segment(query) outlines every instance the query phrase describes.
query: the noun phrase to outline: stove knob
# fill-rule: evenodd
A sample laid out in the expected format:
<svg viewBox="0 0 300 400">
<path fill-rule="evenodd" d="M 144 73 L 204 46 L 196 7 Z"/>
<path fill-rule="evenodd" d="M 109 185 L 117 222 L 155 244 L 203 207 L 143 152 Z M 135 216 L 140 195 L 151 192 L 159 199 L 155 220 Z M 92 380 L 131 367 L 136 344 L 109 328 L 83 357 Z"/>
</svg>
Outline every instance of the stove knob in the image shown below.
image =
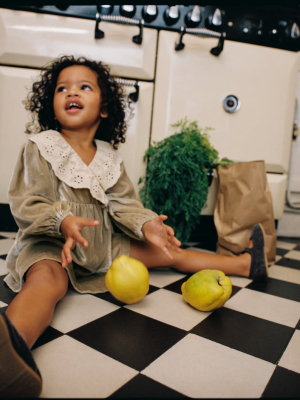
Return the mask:
<svg viewBox="0 0 300 400">
<path fill-rule="evenodd" d="M 300 30 L 298 24 L 294 22 L 292 25 L 291 30 L 290 36 L 292 39 L 296 39 L 299 38 L 300 34 Z"/>
<path fill-rule="evenodd" d="M 158 14 L 158 9 L 156 5 L 147 5 L 149 6 L 144 6 L 142 10 L 142 16 L 145 21 L 145 22 L 149 23 L 155 20 Z"/>
<path fill-rule="evenodd" d="M 180 13 L 178 7 L 179 6 L 170 6 L 172 7 L 167 7 L 164 13 L 164 18 L 166 25 L 170 26 L 175 24 L 178 21 L 180 17 Z"/>
<path fill-rule="evenodd" d="M 114 6 L 112 5 L 100 5 L 102 6 L 97 6 L 98 12 L 103 15 L 110 15 L 113 11 Z"/>
<path fill-rule="evenodd" d="M 186 26 L 190 28 L 194 28 L 198 26 L 201 21 L 201 17 L 200 8 L 198 5 L 195 5 L 192 11 L 190 11 L 186 14 L 185 19 Z"/>
<path fill-rule="evenodd" d="M 222 16 L 221 12 L 219 8 L 216 8 L 216 9 L 213 15 L 210 15 L 207 20 L 207 25 L 213 29 L 222 25 Z"/>
<path fill-rule="evenodd" d="M 126 17 L 131 18 L 135 15 L 136 10 L 136 6 L 132 5 L 124 5 L 120 6 L 120 13 L 121 15 Z"/>
<path fill-rule="evenodd" d="M 275 28 L 269 31 L 269 37 L 275 39 L 279 38 L 278 37 L 278 30 Z"/>
</svg>

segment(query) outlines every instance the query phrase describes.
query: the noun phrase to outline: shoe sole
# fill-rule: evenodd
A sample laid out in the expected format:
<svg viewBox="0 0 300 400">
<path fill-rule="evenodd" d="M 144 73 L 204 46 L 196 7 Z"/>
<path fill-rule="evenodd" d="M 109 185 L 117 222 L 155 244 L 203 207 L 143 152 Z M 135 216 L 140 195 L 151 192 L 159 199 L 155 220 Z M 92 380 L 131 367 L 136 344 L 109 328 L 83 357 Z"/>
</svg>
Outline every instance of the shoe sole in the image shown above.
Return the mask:
<svg viewBox="0 0 300 400">
<path fill-rule="evenodd" d="M 4 318 L 0 314 L 0 393 L 0 397 L 39 397 L 42 389 L 42 382 L 40 378 L 25 362 L 19 355 L 14 348 L 10 339 L 10 335 Z"/>
<path fill-rule="evenodd" d="M 268 259 L 267 259 L 265 247 L 266 243 L 265 238 L 265 232 L 263 227 L 262 224 L 259 223 L 258 225 L 260 226 L 263 236 L 264 242 L 264 254 L 266 269 L 266 275 L 268 279 L 269 276 L 268 263 Z"/>
</svg>

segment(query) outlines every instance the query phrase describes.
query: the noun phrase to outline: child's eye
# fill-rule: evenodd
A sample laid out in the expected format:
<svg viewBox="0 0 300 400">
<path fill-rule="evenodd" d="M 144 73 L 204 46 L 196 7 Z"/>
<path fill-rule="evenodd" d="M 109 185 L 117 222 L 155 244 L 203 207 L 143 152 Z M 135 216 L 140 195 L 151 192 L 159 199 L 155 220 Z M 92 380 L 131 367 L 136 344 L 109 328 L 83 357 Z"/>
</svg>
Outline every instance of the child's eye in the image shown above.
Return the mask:
<svg viewBox="0 0 300 400">
<path fill-rule="evenodd" d="M 82 84 L 82 89 L 85 90 L 91 90 L 90 86 L 86 84 L 84 84 L 83 86 Z"/>
<path fill-rule="evenodd" d="M 61 92 L 66 91 L 66 88 L 62 86 L 60 86 L 57 90 L 57 92 Z"/>
</svg>

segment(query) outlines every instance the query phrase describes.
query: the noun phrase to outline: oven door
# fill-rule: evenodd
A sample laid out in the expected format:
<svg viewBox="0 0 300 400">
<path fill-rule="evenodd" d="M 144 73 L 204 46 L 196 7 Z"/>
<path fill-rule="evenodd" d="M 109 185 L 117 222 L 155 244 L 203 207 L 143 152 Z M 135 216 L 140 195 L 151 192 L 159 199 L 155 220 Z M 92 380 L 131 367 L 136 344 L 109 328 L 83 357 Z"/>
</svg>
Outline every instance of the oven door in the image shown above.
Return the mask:
<svg viewBox="0 0 300 400">
<path fill-rule="evenodd" d="M 30 115 L 26 110 L 22 102 L 26 97 L 32 83 L 38 77 L 39 71 L 31 69 L 0 66 L 0 131 L 0 164 L 1 174 L 0 197 L 0 203 L 8 203 L 7 193 L 14 166 L 22 146 L 27 141 L 27 136 L 25 130 L 26 123 L 30 121 Z"/>
<path fill-rule="evenodd" d="M 12 10 L 0 8 L 0 63 L 3 64 L 36 67 L 41 67 L 59 56 L 64 55 L 86 56 L 94 60 L 101 61 L 110 65 L 112 74 L 136 79 L 153 80 L 154 76 L 157 39 L 157 31 L 144 27 L 142 44 L 137 44 L 131 39 L 140 32 L 138 26 L 121 25 L 102 21 L 99 26 L 105 35 L 103 39 L 95 39 L 95 29 L 96 23 L 92 20 Z"/>
<path fill-rule="evenodd" d="M 124 144 L 120 143 L 118 151 L 123 158 L 127 173 L 133 184 L 136 193 L 139 199 L 139 187 L 138 183 L 140 178 L 144 176 L 146 172 L 146 163 L 143 159 L 145 153 L 149 146 L 150 138 L 150 134 L 152 106 L 153 98 L 154 84 L 150 82 L 138 82 L 139 88 L 138 100 L 132 103 L 132 107 L 134 115 L 132 119 L 129 120 L 127 133 L 126 134 L 126 140 Z M 126 85 L 124 88 L 126 94 L 135 93 L 133 86 Z"/>
<path fill-rule="evenodd" d="M 210 131 L 210 141 L 219 153 L 220 157 L 227 157 L 235 161 L 265 160 L 268 176 L 268 180 L 276 191 L 272 192 L 276 219 L 281 217 L 283 211 L 287 174 L 289 166 L 296 92 L 296 84 L 299 58 L 298 53 L 230 41 L 225 41 L 224 49 L 217 58 L 209 52 L 217 43 L 217 39 L 209 38 L 202 38 L 186 34 L 184 38 L 185 48 L 180 51 L 175 51 L 175 43 L 178 39 L 178 33 L 161 31 L 159 35 L 158 56 L 151 141 L 158 141 L 174 133 L 177 130 L 170 125 L 186 117 L 191 121 L 196 120 L 201 128 L 210 127 L 214 129 Z M 229 96 L 234 96 L 240 103 L 235 112 L 225 111 L 224 102 Z M 212 213 L 214 204 L 210 204 L 205 212 Z M 280 174 L 279 180 L 274 174 Z M 276 193 L 280 188 L 280 196 Z"/>
</svg>

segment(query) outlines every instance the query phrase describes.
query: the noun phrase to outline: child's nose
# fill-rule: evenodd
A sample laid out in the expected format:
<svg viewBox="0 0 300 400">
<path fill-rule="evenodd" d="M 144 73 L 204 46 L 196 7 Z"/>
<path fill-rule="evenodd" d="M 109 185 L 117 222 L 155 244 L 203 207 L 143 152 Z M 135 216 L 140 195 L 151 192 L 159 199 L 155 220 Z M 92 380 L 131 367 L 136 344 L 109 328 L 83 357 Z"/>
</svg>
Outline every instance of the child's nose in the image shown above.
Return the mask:
<svg viewBox="0 0 300 400">
<path fill-rule="evenodd" d="M 78 93 L 76 89 L 70 89 L 68 95 L 68 97 L 74 96 L 78 96 Z"/>
</svg>

